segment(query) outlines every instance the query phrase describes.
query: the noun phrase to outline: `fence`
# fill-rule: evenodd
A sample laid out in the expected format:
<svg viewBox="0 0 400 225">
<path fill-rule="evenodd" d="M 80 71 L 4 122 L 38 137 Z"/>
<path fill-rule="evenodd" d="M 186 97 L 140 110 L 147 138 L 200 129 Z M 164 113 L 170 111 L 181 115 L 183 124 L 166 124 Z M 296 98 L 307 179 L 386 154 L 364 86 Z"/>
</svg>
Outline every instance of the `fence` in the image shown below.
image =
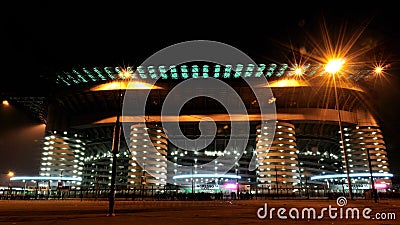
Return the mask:
<svg viewBox="0 0 400 225">
<path fill-rule="evenodd" d="M 118 200 L 156 200 L 160 201 L 165 200 L 206 200 L 259 199 L 335 199 L 344 193 L 338 192 L 332 192 L 328 190 L 320 188 L 277 188 L 258 187 L 243 191 L 238 192 L 234 191 L 214 190 L 195 190 L 195 193 L 175 188 L 147 186 L 148 187 L 139 187 L 131 189 L 120 189 L 116 191 L 115 198 Z M 0 190 L 0 199 L 78 199 L 107 200 L 110 192 L 110 188 L 82 188 L 80 189 L 56 190 L 36 190 L 32 191 L 16 190 Z M 379 198 L 400 198 L 400 193 L 379 193 Z M 360 192 L 352 194 L 356 198 L 370 198 L 369 192 Z"/>
</svg>

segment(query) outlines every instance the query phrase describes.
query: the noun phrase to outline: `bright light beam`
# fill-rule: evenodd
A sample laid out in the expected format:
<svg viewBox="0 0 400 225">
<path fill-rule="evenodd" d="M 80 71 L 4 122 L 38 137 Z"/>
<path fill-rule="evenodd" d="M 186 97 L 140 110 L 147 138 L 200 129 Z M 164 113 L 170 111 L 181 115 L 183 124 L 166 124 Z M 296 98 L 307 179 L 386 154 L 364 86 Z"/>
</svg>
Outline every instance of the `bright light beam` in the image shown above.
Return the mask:
<svg viewBox="0 0 400 225">
<path fill-rule="evenodd" d="M 329 73 L 334 74 L 340 71 L 343 66 L 345 62 L 345 60 L 341 59 L 332 59 L 328 61 L 328 62 L 325 66 L 325 71 Z"/>
</svg>

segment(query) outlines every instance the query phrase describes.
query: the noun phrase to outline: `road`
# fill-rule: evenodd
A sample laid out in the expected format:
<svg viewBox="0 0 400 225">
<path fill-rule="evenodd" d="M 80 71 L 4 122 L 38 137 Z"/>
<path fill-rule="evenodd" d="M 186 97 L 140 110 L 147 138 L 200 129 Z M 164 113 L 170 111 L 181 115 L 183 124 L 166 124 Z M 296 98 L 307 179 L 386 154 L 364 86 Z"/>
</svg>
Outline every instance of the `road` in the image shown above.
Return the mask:
<svg viewBox="0 0 400 225">
<path fill-rule="evenodd" d="M 343 219 L 339 218 L 340 210 L 332 211 L 333 216 L 335 211 L 339 217 L 332 219 L 329 215 L 329 211 L 324 211 L 322 219 L 314 218 L 305 211 L 303 219 L 301 212 L 305 207 L 315 209 L 317 216 L 321 215 L 321 208 L 340 208 L 335 200 L 247 200 L 225 201 L 117 201 L 115 205 L 115 216 L 108 216 L 108 201 L 52 200 L 1 200 L 0 205 L 0 224 L 43 225 L 50 224 L 61 225 L 90 224 L 97 225 L 110 224 L 114 225 L 121 224 L 177 225 L 224 224 L 295 224 L 299 225 L 306 224 L 351 224 L 361 224 L 400 225 L 400 200 L 380 200 L 377 204 L 370 200 L 349 200 L 347 205 L 343 206 Z M 359 208 L 360 218 L 345 218 L 345 211 L 349 208 Z M 267 203 L 267 211 L 276 208 L 272 213 L 272 220 L 267 213 L 266 219 L 261 219 L 256 215 L 261 207 L 260 216 L 264 214 L 265 203 Z M 379 213 L 384 216 L 391 217 L 395 215 L 396 219 L 379 220 L 374 218 Z M 364 219 L 362 212 L 365 208 L 369 208 L 373 211 L 369 213 L 370 219 Z M 291 215 L 296 216 L 295 212 L 299 210 L 299 219 L 290 219 L 289 210 L 293 211 Z M 285 208 L 280 210 L 282 216 L 287 216 L 287 220 L 278 218 L 278 208 Z"/>
</svg>

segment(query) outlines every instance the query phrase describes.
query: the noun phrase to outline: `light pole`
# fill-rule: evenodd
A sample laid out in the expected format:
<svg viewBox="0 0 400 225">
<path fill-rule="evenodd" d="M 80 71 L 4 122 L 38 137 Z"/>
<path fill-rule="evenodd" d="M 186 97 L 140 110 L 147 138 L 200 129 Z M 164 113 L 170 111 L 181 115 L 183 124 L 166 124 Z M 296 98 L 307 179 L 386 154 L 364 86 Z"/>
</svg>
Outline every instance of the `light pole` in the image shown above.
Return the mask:
<svg viewBox="0 0 400 225">
<path fill-rule="evenodd" d="M 340 70 L 344 63 L 344 59 L 333 59 L 328 62 L 325 67 L 325 71 L 331 74 L 332 76 L 334 87 L 335 100 L 336 106 L 335 106 L 338 113 L 338 118 L 340 137 L 341 142 L 341 146 L 343 150 L 343 154 L 345 163 L 347 180 L 348 184 L 349 191 L 349 195 L 350 199 L 353 199 L 353 195 L 352 191 L 351 180 L 349 174 L 349 168 L 347 156 L 347 152 L 345 147 L 344 140 L 342 125 L 342 121 L 338 98 L 337 88 L 336 81 L 336 73 Z"/>
<path fill-rule="evenodd" d="M 239 168 L 239 164 L 240 163 L 236 162 L 236 177 L 237 175 L 236 182 L 236 187 L 237 191 L 236 189 L 237 195 L 238 200 L 240 196 L 239 194 L 240 190 L 239 181 L 239 177 L 238 179 L 239 175 L 239 171 L 238 166 Z"/>
<path fill-rule="evenodd" d="M 375 185 L 373 175 L 373 170 L 371 161 L 369 148 L 366 148 L 368 164 L 369 165 L 370 179 L 374 201 L 376 204 L 378 201 L 378 193 L 376 187 L 375 189 Z M 379 65 L 374 68 L 374 72 L 376 75 L 380 75 L 383 73 L 384 67 Z"/>
<path fill-rule="evenodd" d="M 9 178 L 8 186 L 9 188 L 9 194 L 11 197 L 12 192 L 11 179 L 15 174 L 13 171 L 9 171 L 7 174 L 7 175 Z"/>
<path fill-rule="evenodd" d="M 278 182 L 278 171 L 276 165 L 275 166 L 275 175 L 276 189 L 276 196 L 278 197 L 279 196 L 278 191 L 279 193 Z"/>
<path fill-rule="evenodd" d="M 62 190 L 63 184 L 63 170 L 61 170 L 60 175 L 60 185 L 58 185 L 62 187 L 60 187 Z"/>
<path fill-rule="evenodd" d="M 369 149 L 367 147 L 367 155 L 369 167 L 370 177 L 372 188 L 372 192 L 375 204 L 376 202 L 377 204 L 378 198 L 378 194 L 376 188 L 375 190 L 375 186 L 373 176 L 372 164 L 371 162 Z"/>
<path fill-rule="evenodd" d="M 305 188 L 306 191 L 307 199 L 311 198 L 310 197 L 309 189 L 308 182 L 308 176 L 306 172 L 305 173 L 305 184 L 306 190 Z"/>
<path fill-rule="evenodd" d="M 58 183 L 58 199 L 61 197 L 63 200 L 63 170 L 61 170 L 60 173 L 60 179 Z"/>
<path fill-rule="evenodd" d="M 131 75 L 129 71 L 123 70 L 118 75 L 118 77 L 120 84 L 118 91 L 117 105 L 116 120 L 114 127 L 113 139 L 112 146 L 112 165 L 111 184 L 109 196 L 109 209 L 108 216 L 115 216 L 114 210 L 115 200 L 116 183 L 117 161 L 117 155 L 119 152 L 120 145 L 121 125 L 121 120 L 120 120 L 122 108 L 123 93 L 121 85 L 121 80 L 127 79 L 131 77 Z"/>
<path fill-rule="evenodd" d="M 194 163 L 192 163 L 191 173 L 192 177 L 191 179 L 192 193 L 192 200 L 195 200 L 195 189 L 194 178 L 193 174 L 194 176 Z"/>
</svg>

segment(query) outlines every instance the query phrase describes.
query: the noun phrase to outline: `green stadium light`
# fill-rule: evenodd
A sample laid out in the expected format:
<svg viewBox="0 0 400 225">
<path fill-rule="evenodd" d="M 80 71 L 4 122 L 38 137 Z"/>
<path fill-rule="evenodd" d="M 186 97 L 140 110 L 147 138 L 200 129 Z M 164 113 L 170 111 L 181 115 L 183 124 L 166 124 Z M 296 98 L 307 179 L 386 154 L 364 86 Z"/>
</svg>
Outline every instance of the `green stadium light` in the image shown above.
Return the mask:
<svg viewBox="0 0 400 225">
<path fill-rule="evenodd" d="M 159 68 L 160 75 L 162 79 L 166 79 L 168 78 L 167 71 L 164 65 L 160 65 Z"/>
<path fill-rule="evenodd" d="M 251 77 L 253 73 L 254 67 L 254 65 L 252 64 L 248 64 L 246 70 L 245 77 Z"/>
<path fill-rule="evenodd" d="M 209 77 L 208 72 L 209 74 L 209 66 L 207 65 L 203 65 L 203 76 L 204 78 L 208 78 Z"/>
<path fill-rule="evenodd" d="M 178 79 L 178 75 L 177 71 L 176 66 L 172 65 L 174 66 L 170 66 L 171 76 L 173 79 Z"/>
<path fill-rule="evenodd" d="M 264 64 L 260 64 L 257 69 L 257 71 L 255 75 L 255 77 L 261 77 L 263 73 L 264 69 L 265 71 L 266 65 Z"/>
<path fill-rule="evenodd" d="M 241 76 L 241 73 L 243 69 L 243 65 L 241 64 L 237 64 L 235 70 L 235 72 L 234 77 L 237 78 Z"/>
<path fill-rule="evenodd" d="M 277 66 L 276 64 L 270 64 L 267 70 L 266 75 L 268 77 L 272 77 L 273 74 Z"/>
<path fill-rule="evenodd" d="M 288 67 L 288 64 L 282 64 L 277 73 L 276 74 L 277 77 L 281 77 L 284 73 Z"/>
<path fill-rule="evenodd" d="M 220 65 L 215 65 L 214 70 L 214 78 L 218 78 L 220 74 Z"/>
<path fill-rule="evenodd" d="M 146 69 L 142 66 L 138 66 L 140 67 L 137 67 L 137 71 L 138 71 L 140 77 L 144 79 L 148 78 L 147 77 L 145 70 Z"/>
<path fill-rule="evenodd" d="M 180 69 L 181 69 L 181 74 L 182 78 L 187 79 L 189 77 L 188 72 L 187 65 L 182 65 Z"/>
<path fill-rule="evenodd" d="M 199 73 L 199 69 L 197 65 L 193 65 L 192 68 L 192 78 L 198 78 Z"/>
<path fill-rule="evenodd" d="M 105 67 L 104 69 L 106 72 L 109 78 L 114 79 L 116 79 L 116 76 L 115 76 L 113 71 L 112 70 L 111 71 L 112 67 Z"/>
<path fill-rule="evenodd" d="M 157 79 L 158 77 L 155 69 L 154 66 L 150 65 L 152 66 L 148 66 L 147 68 L 151 78 L 153 79 Z"/>
<path fill-rule="evenodd" d="M 231 73 L 232 67 L 232 65 L 226 65 L 225 68 L 224 76 L 223 77 L 225 78 L 229 78 Z"/>
</svg>

